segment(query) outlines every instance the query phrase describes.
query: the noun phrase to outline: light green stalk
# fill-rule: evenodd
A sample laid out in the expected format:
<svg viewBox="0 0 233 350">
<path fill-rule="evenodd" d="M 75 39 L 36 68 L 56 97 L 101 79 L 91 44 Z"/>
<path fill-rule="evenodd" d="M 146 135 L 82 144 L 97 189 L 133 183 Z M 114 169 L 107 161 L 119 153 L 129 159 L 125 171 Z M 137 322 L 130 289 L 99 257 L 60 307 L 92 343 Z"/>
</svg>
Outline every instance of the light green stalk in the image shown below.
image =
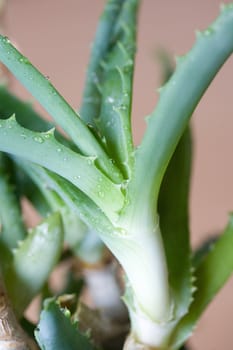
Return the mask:
<svg viewBox="0 0 233 350">
<path fill-rule="evenodd" d="M 101 237 L 118 259 L 126 272 L 128 284 L 125 299 L 130 312 L 133 336 L 147 348 L 168 349 L 171 333 L 187 311 L 191 300 L 192 287 L 189 270 L 183 270 L 180 264 L 171 265 L 174 261 L 170 254 L 181 260 L 184 251 L 186 263 L 189 250 L 187 235 L 187 183 L 182 199 L 184 210 L 180 217 L 185 219 L 185 223 L 179 227 L 179 248 L 174 247 L 174 239 L 167 239 L 172 233 L 172 219 L 167 226 L 163 223 L 164 232 L 161 232 L 157 209 L 159 191 L 166 168 L 186 127 L 190 117 L 204 92 L 220 68 L 233 51 L 233 3 L 225 7 L 217 20 L 205 31 L 199 34 L 197 41 L 190 53 L 179 61 L 175 72 L 169 81 L 161 90 L 159 103 L 148 122 L 148 127 L 143 140 L 135 154 L 135 165 L 131 167 L 130 177 L 121 167 L 123 159 L 116 142 L 118 137 L 111 138 L 112 134 L 107 127 L 101 128 L 105 134 L 107 151 L 114 156 L 113 162 L 118 165 L 109 167 L 110 158 L 103 156 L 100 144 L 95 150 L 97 140 L 91 136 L 86 126 L 80 122 L 74 122 L 74 117 L 78 120 L 69 107 L 35 69 L 23 59 L 21 55 L 13 48 L 6 38 L 0 38 L 0 58 L 40 101 L 54 114 L 54 118 L 63 126 L 68 122 L 66 130 L 85 157 L 58 143 L 50 133 L 36 133 L 23 129 L 12 119 L 1 122 L 0 135 L 0 149 L 35 162 L 56 173 L 52 175 L 48 170 L 44 170 L 44 175 L 54 190 L 73 207 L 82 212 L 83 218 L 99 231 Z M 182 272 L 182 278 L 169 277 L 168 271 L 178 273 Z M 67 158 L 67 164 L 58 154 L 58 147 Z M 114 91 L 121 94 L 118 80 Z M 107 120 L 106 115 L 101 114 L 103 124 Z M 116 122 L 124 121 L 122 114 Z M 90 156 L 98 157 L 97 164 Z M 9 144 L 7 136 L 11 137 L 12 143 Z M 121 173 L 130 181 L 125 182 Z M 99 217 L 93 218 L 93 214 L 99 213 Z M 185 295 L 185 301 L 182 305 L 182 295 Z M 80 143 L 77 136 L 81 132 Z M 61 117 L 64 111 L 65 121 Z M 26 135 L 27 142 L 21 134 Z M 170 220 L 171 216 L 163 214 Z M 113 72 L 118 70 L 114 65 Z M 175 235 L 177 227 L 173 227 Z M 51 94 L 57 96 L 51 99 Z M 34 144 L 32 138 L 37 138 Z M 125 133 L 122 140 L 127 138 Z M 77 180 L 74 176 L 81 176 Z M 56 104 L 55 110 L 52 103 Z"/>
</svg>

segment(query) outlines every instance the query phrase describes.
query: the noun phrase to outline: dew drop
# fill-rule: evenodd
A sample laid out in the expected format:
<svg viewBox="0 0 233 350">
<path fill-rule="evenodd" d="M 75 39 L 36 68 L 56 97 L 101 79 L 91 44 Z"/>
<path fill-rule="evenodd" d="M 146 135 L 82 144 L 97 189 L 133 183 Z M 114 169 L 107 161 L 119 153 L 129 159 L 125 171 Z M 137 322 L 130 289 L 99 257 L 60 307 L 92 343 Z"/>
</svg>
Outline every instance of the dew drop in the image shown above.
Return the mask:
<svg viewBox="0 0 233 350">
<path fill-rule="evenodd" d="M 22 55 L 19 59 L 19 62 L 22 63 L 29 63 L 29 61 L 27 57 L 23 56 Z"/>
<path fill-rule="evenodd" d="M 24 134 L 19 135 L 24 139 L 26 139 L 28 137 Z"/>
<path fill-rule="evenodd" d="M 99 197 L 104 198 L 105 194 L 104 196 L 104 192 L 100 191 L 98 193 Z"/>
<path fill-rule="evenodd" d="M 36 136 L 32 139 L 35 139 L 33 140 L 41 144 L 44 142 L 43 138 L 39 136 Z"/>
<path fill-rule="evenodd" d="M 59 153 L 63 150 L 61 148 L 57 148 L 57 152 Z"/>
<path fill-rule="evenodd" d="M 210 27 L 208 28 L 206 30 L 205 29 L 203 33 L 205 37 L 206 35 L 207 37 L 214 33 L 214 30 Z"/>
<path fill-rule="evenodd" d="M 49 139 L 51 137 L 51 133 L 47 133 L 43 136 L 47 139 Z"/>
<path fill-rule="evenodd" d="M 6 43 L 10 43 L 10 39 L 6 36 L 3 38 L 3 42 Z"/>
<path fill-rule="evenodd" d="M 120 236 L 127 236 L 127 231 L 126 230 L 122 228 L 118 228 L 117 231 Z"/>
<path fill-rule="evenodd" d="M 113 97 L 109 96 L 107 98 L 107 102 L 112 104 L 113 102 L 114 104 L 114 100 L 115 101 Z"/>
</svg>

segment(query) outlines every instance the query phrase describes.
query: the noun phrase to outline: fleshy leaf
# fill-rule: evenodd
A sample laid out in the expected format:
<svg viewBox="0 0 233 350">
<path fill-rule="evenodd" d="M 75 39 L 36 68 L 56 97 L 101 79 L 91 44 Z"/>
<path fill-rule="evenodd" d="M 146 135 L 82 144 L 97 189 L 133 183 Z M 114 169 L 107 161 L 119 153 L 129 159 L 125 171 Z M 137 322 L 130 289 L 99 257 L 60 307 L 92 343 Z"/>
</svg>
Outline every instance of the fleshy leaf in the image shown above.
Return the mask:
<svg viewBox="0 0 233 350">
<path fill-rule="evenodd" d="M 222 235 L 213 245 L 211 250 L 203 258 L 200 262 L 195 273 L 196 279 L 195 283 L 197 290 L 194 295 L 194 300 L 190 308 L 189 312 L 178 324 L 171 342 L 171 349 L 177 349 L 189 338 L 193 331 L 197 322 L 201 315 L 213 298 L 222 287 L 233 272 L 233 256 L 232 252 L 233 242 L 233 216 L 231 213 L 229 223 Z"/>
<path fill-rule="evenodd" d="M 228 57 L 232 54 L 233 48 L 233 10 L 232 6 L 228 6 L 210 27 L 198 35 L 197 41 L 189 53 L 179 60 L 175 71 L 168 83 L 160 90 L 160 98 L 156 108 L 148 121 L 148 126 L 141 144 L 136 152 L 135 171 L 136 175 L 133 179 L 130 185 L 129 201 L 134 201 L 138 205 L 132 209 L 135 216 L 140 215 L 143 207 L 145 211 L 155 211 L 157 204 L 157 198 L 162 179 L 169 161 L 185 129 L 192 114 L 200 99 L 217 73 Z"/>
<path fill-rule="evenodd" d="M 18 315 L 21 315 L 33 298 L 39 293 L 47 279 L 51 271 L 57 262 L 60 255 L 63 243 L 63 232 L 60 215 L 55 213 L 32 230 L 24 241 L 20 242 L 19 247 L 14 252 L 13 260 L 4 275 L 6 285 L 10 299 Z"/>
<path fill-rule="evenodd" d="M 20 209 L 20 205 L 17 197 L 15 193 L 13 185 L 10 180 L 10 173 L 11 171 L 8 166 L 5 154 L 0 153 L 0 197 L 1 201 L 0 210 L 0 253 L 2 249 L 9 251 L 17 246 L 17 242 L 25 237 L 26 233 L 26 230 L 23 223 L 22 216 Z"/>
<path fill-rule="evenodd" d="M 38 177 L 49 189 L 54 190 L 71 209 L 79 216 L 81 220 L 89 226 L 95 228 L 103 237 L 105 234 L 111 236 L 114 231 L 114 227 L 108 218 L 104 214 L 96 205 L 93 201 L 90 200 L 83 192 L 79 191 L 76 187 L 66 180 L 47 170 L 43 168 L 28 162 L 21 161 L 20 166 L 33 178 Z"/>
<path fill-rule="evenodd" d="M 91 343 L 86 335 L 82 334 L 78 328 L 78 325 L 72 322 L 69 311 L 66 309 L 62 311 L 59 306 L 57 302 L 53 299 L 47 299 L 44 303 L 44 308 L 41 314 L 39 323 L 37 328 L 35 332 L 35 336 L 37 341 L 40 346 L 41 350 L 83 350 L 94 350 L 96 349 Z"/>
<path fill-rule="evenodd" d="M 57 141 L 54 136 L 52 131 L 41 133 L 25 129 L 19 125 L 13 115 L 10 119 L 0 121 L 0 150 L 25 158 L 40 165 L 44 166 L 67 179 L 89 196 L 106 212 L 111 216 L 116 214 L 123 204 L 123 195 L 120 188 L 109 180 L 95 165 L 95 159 L 89 157 L 85 157 L 71 150 Z M 10 138 L 13 142 L 8 142 Z"/>
<path fill-rule="evenodd" d="M 38 193 L 39 192 L 42 198 L 39 197 L 39 205 L 46 201 L 48 207 L 47 212 L 59 211 L 62 217 L 64 232 L 64 238 L 75 255 L 87 262 L 92 263 L 97 261 L 101 258 L 103 251 L 103 244 L 94 229 L 87 226 L 79 217 L 76 210 L 68 206 L 58 193 L 51 189 L 49 185 L 46 182 L 46 177 L 44 176 L 45 170 L 35 165 L 32 166 L 26 162 L 19 161 L 15 160 L 20 168 L 20 165 L 31 178 Z M 30 196 L 35 200 L 34 193 Z"/>
<path fill-rule="evenodd" d="M 190 182 L 191 158 L 191 148 L 190 131 L 188 128 L 182 137 L 168 166 L 160 190 L 158 202 L 158 209 L 160 220 L 161 231 L 165 248 L 169 274 L 169 280 L 175 300 L 175 317 L 179 318 L 184 315 L 187 311 L 192 299 L 191 266 L 191 256 L 189 240 L 189 222 L 188 203 Z"/>
<path fill-rule="evenodd" d="M 81 153 L 84 155 L 96 158 L 99 166 L 108 176 L 113 178 L 114 181 L 120 181 L 122 177 L 118 169 L 108 157 L 100 144 L 89 129 L 80 118 L 79 116 L 52 85 L 50 81 L 44 76 L 13 46 L 8 38 L 0 36 L 0 60 L 15 76 L 53 117 L 56 122 L 66 132 L 77 146 Z"/>
<path fill-rule="evenodd" d="M 101 133 L 106 140 L 106 145 L 109 153 L 117 163 L 126 179 L 130 177 L 133 165 L 133 160 L 134 150 L 132 138 L 131 123 L 132 84 L 133 80 L 134 64 L 134 59 L 136 48 L 135 42 L 136 40 L 136 25 L 138 4 L 138 0 L 130 0 L 124 2 L 119 17 L 117 21 L 114 35 L 112 39 L 112 46 L 104 61 L 103 68 L 104 66 L 103 80 L 101 84 L 102 102 L 100 116 L 97 120 Z"/>
<path fill-rule="evenodd" d="M 101 65 L 106 56 L 110 46 L 112 40 L 112 36 L 115 25 L 124 0 L 108 0 L 104 9 L 104 11 L 100 18 L 95 37 L 91 53 L 90 61 L 88 67 L 84 91 L 83 100 L 80 112 L 82 119 L 89 125 L 96 128 L 96 120 L 99 116 L 100 111 L 101 97 L 100 87 L 102 82 L 103 68 Z"/>
</svg>

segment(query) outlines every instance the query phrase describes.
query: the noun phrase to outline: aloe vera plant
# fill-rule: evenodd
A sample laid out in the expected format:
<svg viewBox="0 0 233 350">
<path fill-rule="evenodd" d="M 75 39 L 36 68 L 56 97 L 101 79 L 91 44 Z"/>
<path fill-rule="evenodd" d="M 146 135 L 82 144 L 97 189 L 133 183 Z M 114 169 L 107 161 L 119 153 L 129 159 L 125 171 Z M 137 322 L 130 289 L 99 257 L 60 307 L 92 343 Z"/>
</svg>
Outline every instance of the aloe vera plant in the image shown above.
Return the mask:
<svg viewBox="0 0 233 350">
<path fill-rule="evenodd" d="M 56 196 L 90 228 L 95 231 L 121 264 L 125 274 L 125 292 L 123 298 L 129 312 L 131 329 L 123 349 L 180 349 L 191 334 L 202 312 L 233 271 L 233 224 L 231 215 L 228 225 L 211 250 L 207 250 L 201 258 L 192 259 L 189 238 L 188 202 L 191 159 L 191 146 L 189 120 L 197 104 L 220 68 L 233 51 L 233 4 L 222 6 L 220 16 L 206 30 L 198 33 L 196 42 L 189 53 L 177 59 L 176 69 L 167 83 L 161 87 L 159 102 L 147 121 L 148 126 L 141 144 L 134 147 L 131 128 L 131 111 L 138 0 L 109 0 L 100 19 L 89 65 L 80 112 L 75 112 L 49 81 L 11 43 L 7 37 L 0 37 L 0 60 L 43 106 L 53 117 L 55 125 L 59 125 L 68 137 L 61 136 L 53 127 L 48 130 L 47 125 L 35 117 L 38 127 L 32 128 L 33 121 L 28 119 L 34 112 L 30 112 L 28 118 L 21 114 L 27 113 L 27 109 L 20 109 L 16 100 L 7 105 L 6 98 L 2 100 L 2 114 L 0 122 L 0 150 L 9 153 L 40 188 L 44 186 L 52 192 L 43 194 L 53 200 Z M 45 301 L 39 324 L 35 334 L 39 345 L 43 350 L 66 349 L 94 349 L 95 345 L 84 337 L 68 311 L 63 309 L 60 301 L 52 298 Z M 9 291 L 9 297 L 15 300 L 15 314 L 21 313 L 22 301 Z M 6 286 L 16 279 L 5 276 Z M 12 269 L 16 271 L 19 265 L 14 263 Z M 26 268 L 22 262 L 22 271 Z"/>
</svg>

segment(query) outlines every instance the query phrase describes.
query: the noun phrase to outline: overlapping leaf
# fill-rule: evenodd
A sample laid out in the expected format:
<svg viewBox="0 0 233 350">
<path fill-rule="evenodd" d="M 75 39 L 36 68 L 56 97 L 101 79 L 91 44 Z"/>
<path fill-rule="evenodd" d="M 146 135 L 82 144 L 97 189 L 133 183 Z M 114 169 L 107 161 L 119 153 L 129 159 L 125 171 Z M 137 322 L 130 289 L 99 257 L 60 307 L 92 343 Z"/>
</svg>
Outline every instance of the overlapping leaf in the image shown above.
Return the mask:
<svg viewBox="0 0 233 350">
<path fill-rule="evenodd" d="M 10 299 L 18 315 L 21 315 L 31 301 L 41 289 L 47 280 L 50 273 L 57 262 L 63 245 L 63 231 L 60 217 L 58 213 L 55 213 L 39 225 L 35 227 L 25 240 L 20 242 L 18 247 L 14 252 L 12 260 L 4 275 L 6 285 Z"/>
<path fill-rule="evenodd" d="M 53 299 L 49 299 L 44 302 L 44 308 L 41 314 L 39 323 L 35 333 L 36 338 L 41 349 L 42 350 L 96 350 L 96 347 L 93 346 L 88 338 L 85 334 L 81 333 L 76 322 L 74 324 L 70 318 L 70 314 L 68 310 L 61 310 L 57 302 Z"/>
</svg>

